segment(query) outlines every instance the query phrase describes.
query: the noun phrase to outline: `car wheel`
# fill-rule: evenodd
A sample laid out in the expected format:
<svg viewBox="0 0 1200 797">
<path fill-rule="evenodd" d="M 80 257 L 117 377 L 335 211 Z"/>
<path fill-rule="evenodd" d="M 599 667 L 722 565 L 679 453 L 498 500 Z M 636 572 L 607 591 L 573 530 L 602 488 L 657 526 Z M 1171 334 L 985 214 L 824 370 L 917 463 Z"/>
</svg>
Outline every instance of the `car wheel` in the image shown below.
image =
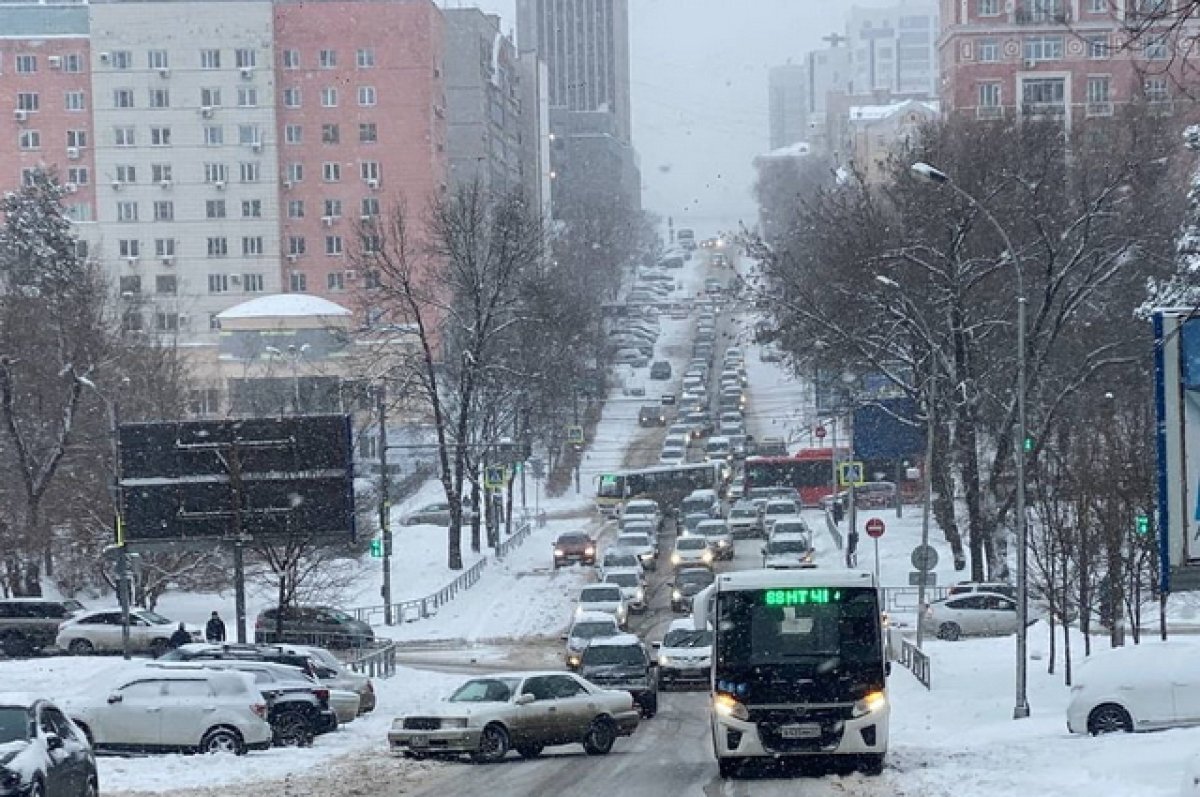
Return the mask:
<svg viewBox="0 0 1200 797">
<path fill-rule="evenodd" d="M 200 750 L 204 753 L 232 753 L 236 755 L 243 755 L 247 751 L 240 735 L 236 730 L 226 727 L 216 727 L 206 732 L 201 741 Z"/>
<path fill-rule="evenodd" d="M 159 638 L 151 641 L 150 646 L 150 650 L 153 656 L 156 658 L 160 657 L 170 649 L 170 643 L 168 639 Z"/>
<path fill-rule="evenodd" d="M 736 776 L 740 770 L 742 761 L 740 759 L 732 758 L 718 758 L 718 767 L 720 778 L 728 779 Z"/>
<path fill-rule="evenodd" d="M 518 753 L 522 758 L 529 759 L 533 759 L 540 755 L 544 748 L 544 746 L 535 744 L 526 744 L 524 745 L 518 745 L 516 749 Z"/>
<path fill-rule="evenodd" d="M 876 776 L 882 774 L 884 767 L 885 754 L 868 754 L 860 757 L 856 768 L 863 774 L 870 776 Z"/>
<path fill-rule="evenodd" d="M 642 705 L 642 711 L 643 717 L 647 719 L 652 718 L 656 715 L 657 711 L 658 703 L 657 695 L 656 695 L 645 698 Z"/>
<path fill-rule="evenodd" d="M 10 632 L 0 639 L 0 647 L 9 658 L 24 658 L 32 656 L 35 651 L 33 645 L 24 635 L 14 632 Z"/>
<path fill-rule="evenodd" d="M 312 744 L 313 734 L 309 723 L 305 716 L 299 711 L 286 711 L 277 717 L 272 724 L 274 745 L 282 747 L 305 747 Z"/>
<path fill-rule="evenodd" d="M 473 760 L 479 763 L 493 763 L 498 762 L 505 758 L 510 749 L 511 743 L 509 733 L 505 727 L 497 723 L 492 723 L 485 727 L 480 735 L 479 750 L 472 755 Z"/>
<path fill-rule="evenodd" d="M 1088 715 L 1087 726 L 1088 731 L 1092 736 L 1118 732 L 1131 733 L 1133 729 L 1132 718 L 1124 708 L 1116 704 L 1108 703 L 1097 707 Z"/>
<path fill-rule="evenodd" d="M 74 655 L 89 655 L 94 653 L 94 645 L 89 641 L 85 639 L 73 639 L 68 646 L 68 652 Z"/>
<path fill-rule="evenodd" d="M 588 728 L 583 740 L 583 746 L 588 755 L 603 755 L 611 752 L 616 736 L 616 732 L 611 719 L 604 717 L 599 717 L 594 720 Z"/>
<path fill-rule="evenodd" d="M 937 635 L 939 639 L 950 641 L 955 641 L 959 639 L 961 635 L 961 629 L 956 623 L 948 622 L 940 625 L 938 629 Z"/>
</svg>

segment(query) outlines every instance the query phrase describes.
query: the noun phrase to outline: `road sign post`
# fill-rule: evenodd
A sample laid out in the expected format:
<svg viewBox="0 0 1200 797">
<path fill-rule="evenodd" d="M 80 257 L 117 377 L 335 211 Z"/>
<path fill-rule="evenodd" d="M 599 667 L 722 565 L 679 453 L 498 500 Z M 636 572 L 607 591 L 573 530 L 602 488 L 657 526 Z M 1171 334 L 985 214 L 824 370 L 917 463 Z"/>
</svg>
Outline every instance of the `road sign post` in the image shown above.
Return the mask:
<svg viewBox="0 0 1200 797">
<path fill-rule="evenodd" d="M 870 518 L 865 525 L 866 532 L 874 540 L 875 582 L 878 587 L 880 576 L 879 539 L 885 532 L 885 524 L 883 520 L 878 518 Z"/>
<path fill-rule="evenodd" d="M 827 436 L 827 432 L 826 428 L 822 425 L 818 425 L 814 430 L 814 435 L 818 441 L 820 441 L 823 447 L 823 439 Z"/>
</svg>

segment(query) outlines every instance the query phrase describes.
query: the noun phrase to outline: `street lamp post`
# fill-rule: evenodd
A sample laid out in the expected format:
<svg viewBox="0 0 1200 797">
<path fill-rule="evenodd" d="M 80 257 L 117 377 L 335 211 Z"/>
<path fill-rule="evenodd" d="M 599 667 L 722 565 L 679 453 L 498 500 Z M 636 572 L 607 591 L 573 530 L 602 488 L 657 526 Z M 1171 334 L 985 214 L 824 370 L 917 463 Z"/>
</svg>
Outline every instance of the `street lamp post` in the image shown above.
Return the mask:
<svg viewBox="0 0 1200 797">
<path fill-rule="evenodd" d="M 1018 617 L 1015 703 L 1013 713 L 1014 719 L 1027 718 L 1030 713 L 1027 695 L 1027 635 L 1028 601 L 1027 554 L 1028 540 L 1024 468 L 1026 429 L 1026 385 L 1027 371 L 1026 334 L 1026 311 L 1027 301 L 1022 268 L 1019 256 L 1006 231 L 989 210 L 969 193 L 953 182 L 947 174 L 927 163 L 919 162 L 912 165 L 911 170 L 915 175 L 928 182 L 949 187 L 979 211 L 1000 236 L 1016 270 L 1017 282 L 1017 431 L 1014 448 L 1015 456 L 1014 466 L 1016 482 L 1015 507 L 1018 543 L 1017 562 Z"/>
</svg>

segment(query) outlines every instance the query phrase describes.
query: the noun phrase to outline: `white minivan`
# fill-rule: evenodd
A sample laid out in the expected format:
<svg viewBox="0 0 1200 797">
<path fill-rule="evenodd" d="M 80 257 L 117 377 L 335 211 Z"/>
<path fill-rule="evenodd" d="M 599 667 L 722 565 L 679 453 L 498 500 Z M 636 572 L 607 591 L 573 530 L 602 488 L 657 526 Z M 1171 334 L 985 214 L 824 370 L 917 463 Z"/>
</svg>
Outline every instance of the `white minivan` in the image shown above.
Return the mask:
<svg viewBox="0 0 1200 797">
<path fill-rule="evenodd" d="M 728 462 L 732 454 L 732 445 L 730 439 L 724 436 L 713 436 L 708 438 L 705 445 L 705 460 L 710 461 L 720 460 Z"/>
</svg>

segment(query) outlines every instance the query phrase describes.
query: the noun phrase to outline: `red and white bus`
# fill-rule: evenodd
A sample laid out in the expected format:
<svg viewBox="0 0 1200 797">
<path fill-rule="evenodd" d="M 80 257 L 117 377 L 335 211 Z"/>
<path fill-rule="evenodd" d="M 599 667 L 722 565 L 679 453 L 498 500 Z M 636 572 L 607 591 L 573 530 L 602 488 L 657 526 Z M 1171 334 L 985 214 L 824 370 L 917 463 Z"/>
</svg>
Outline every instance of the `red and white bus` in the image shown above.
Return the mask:
<svg viewBox="0 0 1200 797">
<path fill-rule="evenodd" d="M 803 505 L 807 507 L 818 507 L 823 497 L 833 495 L 835 478 L 834 463 L 843 459 L 833 447 L 801 449 L 791 456 L 757 457 L 747 457 L 744 466 L 744 482 L 746 494 L 753 488 L 778 486 L 795 488 L 799 492 Z"/>
</svg>

